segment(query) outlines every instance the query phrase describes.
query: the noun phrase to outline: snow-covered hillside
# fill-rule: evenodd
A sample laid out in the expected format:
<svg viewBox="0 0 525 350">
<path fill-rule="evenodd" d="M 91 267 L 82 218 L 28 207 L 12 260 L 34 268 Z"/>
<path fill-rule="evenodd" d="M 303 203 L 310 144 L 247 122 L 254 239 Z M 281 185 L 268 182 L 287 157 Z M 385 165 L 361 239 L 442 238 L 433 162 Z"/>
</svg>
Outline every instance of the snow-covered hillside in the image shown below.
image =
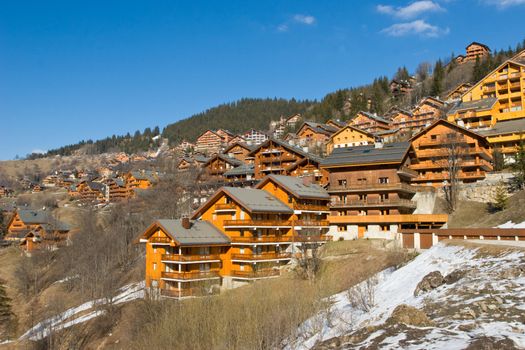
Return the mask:
<svg viewBox="0 0 525 350">
<path fill-rule="evenodd" d="M 484 341 L 494 344 L 525 347 L 525 255 L 523 250 L 505 250 L 490 247 L 478 248 L 438 244 L 420 255 L 410 263 L 395 271 L 385 271 L 376 276 L 375 283 L 364 282 L 349 293 L 343 292 L 332 297 L 332 307 L 305 322 L 300 328 L 301 337 L 289 341 L 287 349 L 370 348 L 392 349 L 396 348 L 413 349 L 463 349 Z M 425 326 L 393 321 L 392 312 L 401 304 L 422 314 L 428 321 Z M 420 281 L 428 274 L 437 270 L 444 276 L 452 274 L 455 278 L 415 297 L 414 292 Z M 369 307 L 359 307 L 354 296 L 364 293 Z"/>
</svg>

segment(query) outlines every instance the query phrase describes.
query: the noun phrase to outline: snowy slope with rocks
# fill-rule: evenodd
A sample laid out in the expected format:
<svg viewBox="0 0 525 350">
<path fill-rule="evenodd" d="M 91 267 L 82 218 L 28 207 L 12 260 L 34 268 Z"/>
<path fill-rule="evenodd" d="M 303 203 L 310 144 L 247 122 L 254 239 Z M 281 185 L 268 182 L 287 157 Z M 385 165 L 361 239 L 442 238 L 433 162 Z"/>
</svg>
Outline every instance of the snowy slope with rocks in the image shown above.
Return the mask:
<svg viewBox="0 0 525 350">
<path fill-rule="evenodd" d="M 344 292 L 331 297 L 332 307 L 303 323 L 300 328 L 301 337 L 288 341 L 287 349 L 379 348 L 384 349 L 438 349 L 449 348 L 453 349 L 478 348 L 489 343 L 495 348 L 525 348 L 525 251 L 516 248 L 456 246 L 440 243 L 421 254 L 405 266 L 395 271 L 383 271 L 371 281 L 365 281 L 348 292 Z"/>
</svg>

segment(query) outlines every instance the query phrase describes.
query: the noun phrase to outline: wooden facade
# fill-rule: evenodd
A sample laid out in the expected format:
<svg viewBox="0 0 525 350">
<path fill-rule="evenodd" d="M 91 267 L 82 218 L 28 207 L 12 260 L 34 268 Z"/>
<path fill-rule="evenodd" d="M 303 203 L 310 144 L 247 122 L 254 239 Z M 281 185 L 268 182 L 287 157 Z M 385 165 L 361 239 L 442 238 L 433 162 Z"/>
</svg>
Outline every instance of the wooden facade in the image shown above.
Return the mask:
<svg viewBox="0 0 525 350">
<path fill-rule="evenodd" d="M 489 47 L 483 44 L 477 42 L 473 42 L 467 46 L 466 49 L 466 55 L 464 60 L 465 62 L 472 61 L 476 61 L 477 57 L 482 58 L 490 54 L 491 51 Z"/>
<path fill-rule="evenodd" d="M 419 174 L 412 180 L 414 183 L 441 186 L 446 181 L 450 181 L 449 169 L 456 166 L 460 168 L 456 175 L 458 180 L 462 182 L 473 182 L 484 179 L 487 172 L 492 171 L 492 157 L 491 148 L 485 137 L 444 120 L 439 120 L 414 136 L 411 140 L 415 153 L 410 168 Z"/>
<path fill-rule="evenodd" d="M 211 154 L 220 152 L 221 148 L 226 144 L 226 140 L 220 135 L 216 132 L 211 130 L 207 130 L 198 137 L 195 143 L 195 151 L 205 154 Z"/>
<path fill-rule="evenodd" d="M 391 128 L 390 121 L 382 117 L 366 112 L 361 111 L 357 113 L 357 115 L 350 121 L 348 125 L 352 126 L 359 129 L 366 131 L 373 134 L 383 131 L 389 130 Z"/>
<path fill-rule="evenodd" d="M 244 163 L 248 164 L 253 162 L 253 158 L 249 157 L 248 158 L 248 154 L 255 148 L 244 143 L 238 143 L 240 142 L 237 143 L 233 143 L 223 151 L 223 154 L 228 156 L 230 158 L 234 158 Z"/>
<path fill-rule="evenodd" d="M 368 132 L 349 125 L 347 125 L 332 135 L 326 144 L 326 153 L 331 154 L 334 148 L 351 147 L 366 145 L 374 143 L 376 138 L 373 134 Z"/>
</svg>

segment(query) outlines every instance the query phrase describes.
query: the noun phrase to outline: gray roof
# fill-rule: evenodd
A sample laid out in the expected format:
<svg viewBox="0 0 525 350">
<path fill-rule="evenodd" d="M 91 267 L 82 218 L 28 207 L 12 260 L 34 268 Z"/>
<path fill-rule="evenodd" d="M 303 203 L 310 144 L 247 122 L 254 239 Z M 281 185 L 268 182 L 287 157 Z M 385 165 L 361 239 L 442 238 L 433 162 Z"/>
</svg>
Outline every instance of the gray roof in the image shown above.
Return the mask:
<svg viewBox="0 0 525 350">
<path fill-rule="evenodd" d="M 519 118 L 521 119 L 516 119 L 505 121 L 500 121 L 495 124 L 493 128 L 482 130 L 477 130 L 477 134 L 478 133 L 484 136 L 492 136 L 501 134 L 516 133 L 520 133 L 525 131 L 525 118 Z"/>
<path fill-rule="evenodd" d="M 218 158 L 232 165 L 237 166 L 244 164 L 243 162 L 235 158 L 233 158 L 223 154 L 216 154 L 210 158 L 206 163 L 206 164 L 210 163 L 213 159 Z"/>
<path fill-rule="evenodd" d="M 281 175 L 269 175 L 268 178 L 270 178 L 281 185 L 295 196 L 299 198 L 327 199 L 331 199 L 329 195 L 324 188 L 316 184 L 304 184 L 301 178 L 289 176 Z"/>
<path fill-rule="evenodd" d="M 227 171 L 222 175 L 227 176 L 232 176 L 241 175 L 254 174 L 254 165 L 250 164 L 243 164 Z"/>
<path fill-rule="evenodd" d="M 401 162 L 410 146 L 410 142 L 398 142 L 394 143 L 385 143 L 382 148 L 376 148 L 375 145 L 370 145 L 354 147 L 340 148 L 335 148 L 331 154 L 322 162 L 321 166 L 325 167 L 334 166 L 345 166 L 343 165 L 353 166 L 363 164 L 393 162 Z"/>
<path fill-rule="evenodd" d="M 195 155 L 194 154 L 193 159 L 196 161 L 200 163 L 206 163 L 209 159 L 209 158 L 202 155 Z"/>
<path fill-rule="evenodd" d="M 389 120 L 385 119 L 385 118 L 368 112 L 362 111 L 358 112 L 370 118 L 383 123 L 389 124 Z M 356 117 L 352 118 L 353 119 Z"/>
<path fill-rule="evenodd" d="M 182 225 L 181 220 L 161 219 L 156 222 L 165 229 L 167 234 L 182 245 L 220 244 L 230 244 L 230 239 L 209 222 L 197 220 L 191 221 L 191 226 L 189 229 L 185 229 Z"/>
<path fill-rule="evenodd" d="M 21 209 L 17 211 L 17 212 L 21 220 L 26 224 L 36 224 L 47 223 L 50 219 L 50 217 L 49 212 L 41 210 L 33 210 Z"/>
<path fill-rule="evenodd" d="M 26 224 L 40 224 L 47 231 L 51 231 L 55 230 L 62 231 L 69 231 L 71 226 L 54 218 L 51 215 L 48 211 L 40 210 L 33 210 L 21 209 L 17 211 L 17 212 L 21 220 Z"/>
<path fill-rule="evenodd" d="M 457 105 L 452 108 L 448 113 L 449 114 L 454 114 L 459 111 L 468 110 L 486 110 L 492 108 L 492 106 L 496 103 L 497 99 L 498 98 L 491 97 L 489 98 L 488 98 L 472 101 L 465 102 L 461 102 Z"/>
<path fill-rule="evenodd" d="M 251 212 L 272 213 L 288 213 L 292 214 L 293 210 L 284 203 L 267 192 L 263 190 L 250 188 L 223 187 L 224 192 L 230 196 L 242 206 Z"/>
<path fill-rule="evenodd" d="M 255 149 L 251 152 L 250 151 L 249 155 L 253 155 L 254 152 L 260 148 L 264 147 L 267 143 L 272 142 L 277 144 L 294 152 L 303 156 L 304 157 L 314 161 L 319 162 L 323 159 L 320 157 L 304 151 L 304 150 L 298 147 L 294 146 L 291 145 L 285 142 L 278 140 L 274 138 L 270 138 L 261 144 Z"/>
<path fill-rule="evenodd" d="M 306 121 L 303 125 L 306 125 L 313 129 L 315 132 L 324 134 L 329 135 L 330 135 L 338 131 L 339 129 L 330 125 L 313 122 Z"/>
<path fill-rule="evenodd" d="M 135 179 L 142 180 L 147 180 L 151 182 L 156 182 L 156 178 L 157 174 L 155 172 L 147 170 L 144 170 L 140 171 L 132 171 L 131 174 Z"/>
</svg>

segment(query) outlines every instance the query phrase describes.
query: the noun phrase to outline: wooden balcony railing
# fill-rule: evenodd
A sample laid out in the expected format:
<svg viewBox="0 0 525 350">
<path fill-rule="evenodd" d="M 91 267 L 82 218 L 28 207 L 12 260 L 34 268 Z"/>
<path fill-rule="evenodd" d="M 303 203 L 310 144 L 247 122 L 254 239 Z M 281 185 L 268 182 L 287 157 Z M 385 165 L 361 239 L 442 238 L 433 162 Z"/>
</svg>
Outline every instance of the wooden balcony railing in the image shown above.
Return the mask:
<svg viewBox="0 0 525 350">
<path fill-rule="evenodd" d="M 267 163 L 287 162 L 292 162 L 296 160 L 297 158 L 291 155 L 283 155 L 279 156 L 260 157 L 260 162 L 264 164 Z"/>
<path fill-rule="evenodd" d="M 356 208 L 373 207 L 397 207 L 416 208 L 417 204 L 411 200 L 405 199 L 383 199 L 385 200 L 377 199 L 369 199 L 365 200 L 357 200 L 341 201 L 337 200 L 332 202 L 332 207 Z"/>
<path fill-rule="evenodd" d="M 327 220 L 298 220 L 294 222 L 295 226 L 311 227 L 328 226 L 329 226 L 329 221 Z"/>
<path fill-rule="evenodd" d="M 391 183 L 385 184 L 373 183 L 368 184 L 358 184 L 336 185 L 330 185 L 327 192 L 353 192 L 376 191 L 394 191 L 398 190 L 413 193 L 417 192 L 415 188 L 408 184 L 402 183 Z"/>
<path fill-rule="evenodd" d="M 220 203 L 215 205 L 215 210 L 234 210 L 236 209 L 236 205 L 233 203 Z"/>
<path fill-rule="evenodd" d="M 167 237 L 150 237 L 149 241 L 151 242 L 149 243 L 171 243 L 171 239 Z"/>
<path fill-rule="evenodd" d="M 292 225 L 291 221 L 283 220 L 229 220 L 225 220 L 224 223 L 225 227 L 229 226 L 248 227 L 258 226 L 263 227 L 273 227 L 271 226 L 280 227 L 290 226 Z"/>
<path fill-rule="evenodd" d="M 266 260 L 285 259 L 291 259 L 292 256 L 291 253 L 265 253 L 261 254 L 232 254 L 231 259 L 235 260 L 260 261 Z"/>
<path fill-rule="evenodd" d="M 168 254 L 164 254 L 161 256 L 161 260 L 167 261 L 184 262 L 188 262 L 199 261 L 197 262 L 207 261 L 220 260 L 220 256 L 218 254 L 208 255 L 188 255 Z"/>
<path fill-rule="evenodd" d="M 304 204 L 296 203 L 292 206 L 295 210 L 314 211 L 327 211 L 329 210 L 327 205 L 322 205 Z"/>
<path fill-rule="evenodd" d="M 517 78 L 521 77 L 521 73 L 519 72 L 512 72 L 514 73 L 510 73 L 509 76 L 511 78 Z"/>
<path fill-rule="evenodd" d="M 162 278 L 168 278 L 185 280 L 202 279 L 210 279 L 220 277 L 218 271 L 210 270 L 212 271 L 201 271 L 179 272 L 162 272 L 161 275 Z"/>
<path fill-rule="evenodd" d="M 280 276 L 280 271 L 276 269 L 267 269 L 269 270 L 248 271 L 237 271 L 235 270 L 231 272 L 232 276 L 236 277 L 249 278 L 264 278 Z"/>
<path fill-rule="evenodd" d="M 325 242 L 331 240 L 331 238 L 330 236 L 322 235 L 298 235 L 295 237 L 295 241 L 298 242 Z"/>
<path fill-rule="evenodd" d="M 404 166 L 401 166 L 397 171 L 398 174 L 413 177 L 417 176 L 418 174 L 417 172 L 413 170 L 408 167 Z"/>
<path fill-rule="evenodd" d="M 292 237 L 290 236 L 262 236 L 258 237 L 232 237 L 231 239 L 233 243 L 271 243 L 292 242 Z"/>
</svg>

